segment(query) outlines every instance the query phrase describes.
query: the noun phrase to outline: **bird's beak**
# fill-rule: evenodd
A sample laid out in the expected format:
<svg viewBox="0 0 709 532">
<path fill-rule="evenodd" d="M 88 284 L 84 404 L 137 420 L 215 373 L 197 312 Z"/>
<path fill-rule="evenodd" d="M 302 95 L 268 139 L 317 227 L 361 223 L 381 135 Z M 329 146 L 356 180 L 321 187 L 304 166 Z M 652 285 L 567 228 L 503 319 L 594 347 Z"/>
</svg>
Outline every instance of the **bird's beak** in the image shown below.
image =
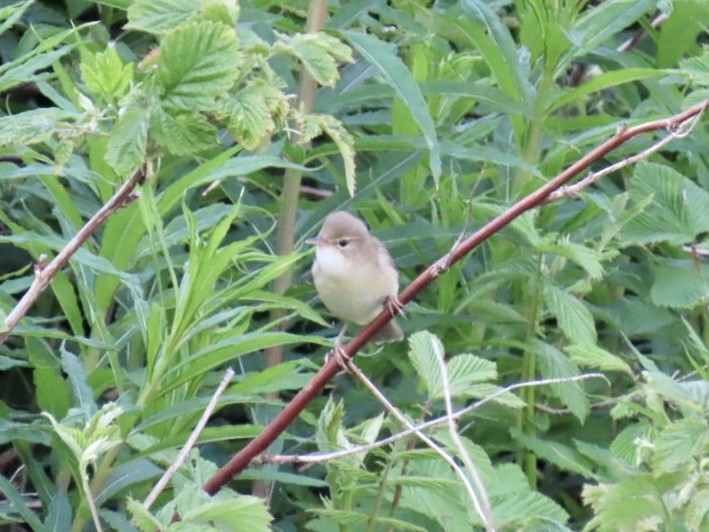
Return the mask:
<svg viewBox="0 0 709 532">
<path fill-rule="evenodd" d="M 316 237 L 305 240 L 305 244 L 314 246 L 318 246 L 323 244 L 324 243 L 322 239 L 318 236 L 316 236 Z"/>
</svg>

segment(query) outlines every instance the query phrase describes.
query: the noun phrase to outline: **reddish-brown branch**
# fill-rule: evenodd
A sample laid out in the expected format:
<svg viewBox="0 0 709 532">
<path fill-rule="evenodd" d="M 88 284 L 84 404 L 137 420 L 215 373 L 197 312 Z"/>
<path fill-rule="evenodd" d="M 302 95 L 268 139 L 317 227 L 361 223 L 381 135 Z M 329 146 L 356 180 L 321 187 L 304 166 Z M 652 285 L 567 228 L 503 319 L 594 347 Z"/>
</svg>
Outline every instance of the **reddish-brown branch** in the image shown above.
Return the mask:
<svg viewBox="0 0 709 532">
<path fill-rule="evenodd" d="M 22 317 L 26 314 L 42 293 L 49 285 L 58 272 L 63 269 L 73 255 L 107 218 L 115 211 L 131 202 L 135 197 L 133 192 L 136 187 L 144 178 L 144 173 L 140 170 L 124 183 L 114 195 L 81 229 L 66 245 L 49 264 L 44 264 L 45 257 L 40 257 L 35 268 L 35 279 L 28 290 L 6 318 L 3 328 L 0 332 L 0 345 L 9 336 Z"/>
<path fill-rule="evenodd" d="M 704 112 L 709 106 L 709 99 L 683 112 L 669 118 L 645 123 L 631 128 L 623 127 L 610 139 L 589 153 L 556 177 L 514 205 L 463 241 L 450 252 L 420 274 L 398 297 L 402 304 L 408 303 L 426 286 L 481 243 L 525 212 L 543 203 L 550 194 L 586 169 L 593 163 L 630 139 L 647 132 L 662 129 L 673 130 L 686 121 Z M 213 494 L 249 465 L 252 459 L 265 451 L 268 447 L 324 388 L 329 381 L 341 369 L 337 360 L 333 355 L 305 387 L 291 400 L 262 433 L 241 450 L 204 485 L 205 492 Z M 345 356 L 351 358 L 393 317 L 391 308 L 387 305 L 384 310 L 357 335 L 344 349 Z"/>
</svg>

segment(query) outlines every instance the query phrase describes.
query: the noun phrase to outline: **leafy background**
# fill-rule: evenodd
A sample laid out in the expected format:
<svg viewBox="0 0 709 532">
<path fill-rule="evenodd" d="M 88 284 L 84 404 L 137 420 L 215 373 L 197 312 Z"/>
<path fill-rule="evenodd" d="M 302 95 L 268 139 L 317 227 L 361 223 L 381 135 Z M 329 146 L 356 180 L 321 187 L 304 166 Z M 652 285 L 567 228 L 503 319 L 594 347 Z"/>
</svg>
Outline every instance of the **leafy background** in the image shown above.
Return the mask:
<svg viewBox="0 0 709 532">
<path fill-rule="evenodd" d="M 457 476 L 430 450 L 410 439 L 308 468 L 269 465 L 249 469 L 229 488 L 210 498 L 200 488 L 218 467 L 256 435 L 318 368 L 338 325 L 325 316 L 306 274 L 311 258 L 301 245 L 328 212 L 341 208 L 360 214 L 391 250 L 405 283 L 450 249 L 462 231 L 474 229 L 561 171 L 621 127 L 671 115 L 709 97 L 708 3 L 690 0 L 389 2 L 239 2 L 232 0 L 68 0 L 64 2 L 2 2 L 0 9 L 0 87 L 5 101 L 0 123 L 0 317 L 8 314 L 33 281 L 32 263 L 55 255 L 134 172 L 145 174 L 137 199 L 109 216 L 0 347 L 0 522 L 20 530 L 160 529 L 461 530 L 484 526 Z M 559 199 L 519 218 L 419 295 L 402 322 L 410 341 L 367 350 L 359 365 L 412 421 L 428 419 L 445 412 L 435 350 L 445 348 L 456 409 L 513 383 L 601 371 L 608 378 L 516 389 L 472 410 L 458 422 L 466 450 L 481 473 L 496 529 L 697 530 L 709 528 L 709 416 L 706 236 L 709 232 L 708 134 L 705 121 L 643 161 L 608 176 L 574 198 Z M 269 450 L 292 455 L 352 447 L 402 430 L 364 388 L 349 376 L 339 376 Z M 150 511 L 140 503 L 184 443 L 228 365 L 238 372 L 186 465 Z M 657 135 L 638 137 L 596 164 L 600 169 L 653 146 Z M 454 455 L 458 452 L 443 428 L 429 433 Z M 268 494 L 268 503 L 247 494 Z M 183 523 L 169 523 L 177 510 Z"/>
</svg>

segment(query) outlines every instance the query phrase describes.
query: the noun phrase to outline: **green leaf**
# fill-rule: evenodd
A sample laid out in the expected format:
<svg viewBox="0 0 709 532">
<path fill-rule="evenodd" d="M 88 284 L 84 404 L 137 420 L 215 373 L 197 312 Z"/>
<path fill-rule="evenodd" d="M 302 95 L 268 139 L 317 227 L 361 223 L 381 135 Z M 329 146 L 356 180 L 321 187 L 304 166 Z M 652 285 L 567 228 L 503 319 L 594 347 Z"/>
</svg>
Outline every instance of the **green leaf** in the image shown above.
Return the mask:
<svg viewBox="0 0 709 532">
<path fill-rule="evenodd" d="M 621 371 L 633 376 L 633 373 L 629 365 L 619 357 L 594 344 L 576 344 L 563 347 L 564 349 L 571 356 L 571 360 L 580 365 L 598 369 L 605 371 Z"/>
<path fill-rule="evenodd" d="M 581 373 L 576 365 L 554 346 L 541 342 L 536 342 L 533 348 L 538 355 L 539 370 L 543 378 L 550 379 L 562 378 L 579 376 Z M 590 412 L 589 402 L 581 384 L 577 381 L 550 385 L 549 387 L 552 391 L 571 411 L 582 423 Z"/>
<path fill-rule="evenodd" d="M 596 476 L 590 468 L 590 465 L 582 455 L 572 448 L 559 442 L 544 440 L 524 434 L 522 431 L 515 427 L 510 427 L 509 432 L 513 439 L 518 442 L 526 448 L 532 451 L 536 457 L 553 464 L 560 469 L 566 471 L 579 474 L 586 478 L 596 478 Z"/>
<path fill-rule="evenodd" d="M 114 101 L 124 95 L 128 89 L 133 79 L 133 63 L 124 64 L 117 52 L 113 44 L 109 44 L 105 51 L 94 54 L 88 53 L 84 55 L 80 67 L 82 79 L 90 89 L 99 95 L 106 101 Z"/>
<path fill-rule="evenodd" d="M 189 110 L 212 110 L 215 106 L 214 99 L 226 92 L 232 87 L 238 76 L 239 52 L 235 30 L 221 23 L 202 21 L 184 24 L 168 34 L 161 45 L 157 71 L 157 79 L 163 90 L 166 105 Z"/>
<path fill-rule="evenodd" d="M 254 82 L 241 89 L 233 95 L 229 95 L 225 100 L 221 101 L 216 114 L 224 118 L 227 126 L 234 137 L 249 150 L 255 150 L 276 131 L 277 121 L 280 121 L 288 108 L 284 95 L 279 91 L 263 83 Z"/>
<path fill-rule="evenodd" d="M 126 177 L 131 175 L 141 167 L 145 159 L 147 142 L 148 121 L 145 111 L 141 109 L 131 109 L 121 116 L 111 132 L 108 142 L 105 160 L 119 176 Z"/>
<path fill-rule="evenodd" d="M 400 58 L 395 55 L 389 46 L 375 37 L 364 33 L 347 30 L 342 33 L 353 45 L 362 56 L 379 71 L 380 75 L 393 87 L 399 97 L 410 109 L 413 117 L 419 126 L 430 151 L 430 157 L 429 166 L 437 188 L 440 183 L 441 167 L 440 148 L 435 126 L 417 82 Z"/>
<path fill-rule="evenodd" d="M 279 34 L 280 42 L 275 43 L 274 50 L 292 54 L 300 60 L 314 80 L 319 84 L 323 86 L 333 87 L 339 78 L 338 61 L 352 62 L 351 49 L 334 37 L 321 32 L 309 32 L 307 33 L 298 33 L 291 37 Z"/>
<path fill-rule="evenodd" d="M 709 193 L 668 166 L 653 163 L 641 162 L 636 167 L 633 175 L 630 193 L 633 200 L 639 202 L 652 195 L 655 199 L 643 212 L 628 222 L 620 234 L 627 243 L 641 243 L 666 242 L 677 245 L 687 244 L 693 241 L 702 233 L 709 231 Z"/>
<path fill-rule="evenodd" d="M 39 518 L 30 508 L 25 500 L 25 496 L 17 490 L 6 476 L 0 474 L 0 492 L 4 493 L 4 498 L 11 503 L 12 507 L 33 530 L 38 531 L 45 530 Z"/>
<path fill-rule="evenodd" d="M 150 117 L 151 131 L 157 141 L 168 151 L 176 155 L 188 155 L 205 149 L 214 145 L 217 140 L 217 129 L 199 112 L 168 109 L 158 107 L 152 110 Z"/>
<path fill-rule="evenodd" d="M 130 4 L 127 12 L 129 21 L 125 28 L 133 29 L 155 34 L 162 34 L 177 27 L 199 9 L 199 3 L 193 0 L 136 0 Z"/>
<path fill-rule="evenodd" d="M 74 354 L 66 350 L 63 344 L 60 348 L 62 368 L 67 375 L 70 383 L 73 396 L 75 400 L 75 405 L 88 416 L 92 416 L 99 410 L 93 396 L 93 391 L 87 381 L 87 375 L 85 370 L 78 357 Z"/>
<path fill-rule="evenodd" d="M 700 266 L 699 271 L 688 261 L 669 261 L 664 264 L 653 267 L 654 280 L 650 293 L 652 301 L 656 306 L 679 309 L 691 309 L 701 304 L 705 304 L 709 299 L 709 269 Z"/>
<path fill-rule="evenodd" d="M 272 529 L 269 525 L 273 519 L 268 512 L 264 499 L 245 495 L 231 496 L 225 500 L 214 500 L 208 503 L 187 511 L 181 516 L 187 524 L 191 522 L 205 526 L 213 527 L 212 523 L 225 527 L 234 532 L 268 532 Z"/>
<path fill-rule="evenodd" d="M 692 465 L 698 460 L 709 456 L 709 427 L 706 420 L 694 419 L 680 419 L 662 430 L 654 442 L 655 450 L 652 457 L 652 464 L 654 469 L 666 473 L 676 471 Z"/>
<path fill-rule="evenodd" d="M 548 282 L 544 283 L 543 292 L 545 302 L 550 312 L 556 319 L 559 326 L 564 333 L 573 343 L 582 344 L 596 344 L 596 332 L 593 317 L 585 305 L 574 296 Z"/>
<path fill-rule="evenodd" d="M 53 107 L 48 109 L 37 109 L 14 115 L 0 117 L 0 146 L 16 145 L 16 146 L 36 144 L 48 141 L 55 134 L 58 123 L 63 119 L 67 119 L 72 116 Z"/>
</svg>

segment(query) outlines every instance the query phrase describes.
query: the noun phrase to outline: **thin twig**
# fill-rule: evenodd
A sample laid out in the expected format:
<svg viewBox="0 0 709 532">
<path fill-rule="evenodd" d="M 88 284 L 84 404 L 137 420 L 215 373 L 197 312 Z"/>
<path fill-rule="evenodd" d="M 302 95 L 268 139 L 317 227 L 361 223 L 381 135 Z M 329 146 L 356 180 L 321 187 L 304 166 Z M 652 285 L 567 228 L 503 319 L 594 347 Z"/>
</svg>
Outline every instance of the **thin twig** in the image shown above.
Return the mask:
<svg viewBox="0 0 709 532">
<path fill-rule="evenodd" d="M 449 266 L 459 261 L 480 244 L 524 213 L 544 203 L 550 194 L 564 185 L 606 155 L 629 140 L 647 132 L 662 129 L 670 129 L 705 111 L 709 105 L 709 99 L 667 119 L 656 120 L 620 130 L 611 138 L 574 163 L 561 173 L 538 189 L 510 207 L 471 235 L 451 252 L 425 270 L 403 290 L 397 299 L 404 305 L 412 300 L 439 275 L 443 266 Z M 249 465 L 252 460 L 267 449 L 316 396 L 320 394 L 327 384 L 341 369 L 336 357 L 332 356 L 311 380 L 279 413 L 262 432 L 235 455 L 212 477 L 205 483 L 204 488 L 207 493 L 213 494 Z M 392 309 L 385 305 L 381 313 L 362 329 L 358 335 L 341 350 L 349 360 L 384 326 L 393 318 Z"/>
<path fill-rule="evenodd" d="M 453 469 L 461 480 L 478 514 L 486 526 L 486 530 L 492 530 L 491 513 L 489 510 L 489 501 L 487 501 L 487 512 L 483 509 L 474 489 L 462 469 L 450 455 L 440 446 L 425 434 L 419 430 L 392 404 L 388 400 L 351 360 L 347 366 L 364 384 L 372 393 L 399 422 L 410 430 L 427 445 L 443 458 Z"/>
<path fill-rule="evenodd" d="M 29 289 L 5 319 L 4 327 L 0 332 L 0 344 L 2 344 L 19 322 L 27 313 L 60 270 L 62 270 L 74 254 L 108 217 L 117 210 L 127 205 L 138 197 L 133 190 L 141 183 L 145 174 L 142 170 L 135 173 L 128 179 L 99 211 L 86 223 L 49 264 L 43 265 L 44 259 L 40 258 L 35 268 L 35 277 Z"/>
<path fill-rule="evenodd" d="M 576 382 L 593 378 L 600 378 L 608 382 L 607 376 L 599 373 L 592 373 L 573 377 L 546 379 L 513 384 L 499 390 L 459 411 L 418 424 L 403 431 L 373 443 L 340 451 L 328 453 L 315 453 L 307 455 L 269 455 L 261 457 L 254 461 L 258 463 L 293 464 L 316 464 L 325 463 L 352 455 L 364 453 L 389 445 L 415 434 L 434 427 L 448 423 L 449 418 L 458 419 L 496 398 L 519 388 Z"/>
<path fill-rule="evenodd" d="M 191 434 L 175 459 L 148 495 L 143 503 L 143 507 L 147 512 L 160 494 L 165 488 L 179 468 L 182 466 L 203 430 L 217 405 L 219 399 L 235 374 L 232 368 L 228 368 L 223 378 Z"/>
<path fill-rule="evenodd" d="M 577 198 L 580 191 L 586 188 L 600 179 L 625 167 L 647 158 L 658 151 L 663 147 L 676 139 L 686 137 L 692 130 L 700 119 L 701 115 L 696 115 L 677 125 L 669 131 L 669 134 L 642 152 L 626 158 L 616 163 L 596 172 L 590 172 L 587 177 L 583 179 L 574 185 L 562 187 L 550 195 L 547 201 L 551 202 L 563 197 Z"/>
<path fill-rule="evenodd" d="M 432 343 L 432 347 L 437 359 L 440 369 L 447 415 L 449 430 L 450 435 L 460 454 L 460 458 L 465 465 L 475 485 L 477 491 L 473 493 L 472 497 L 475 508 L 482 520 L 488 532 L 495 530 L 493 525 L 492 516 L 492 510 L 488 495 L 477 468 L 470 457 L 466 449 L 458 432 L 454 412 L 448 372 L 448 367 L 446 363 L 443 351 L 443 347 L 438 338 L 435 338 Z"/>
</svg>

